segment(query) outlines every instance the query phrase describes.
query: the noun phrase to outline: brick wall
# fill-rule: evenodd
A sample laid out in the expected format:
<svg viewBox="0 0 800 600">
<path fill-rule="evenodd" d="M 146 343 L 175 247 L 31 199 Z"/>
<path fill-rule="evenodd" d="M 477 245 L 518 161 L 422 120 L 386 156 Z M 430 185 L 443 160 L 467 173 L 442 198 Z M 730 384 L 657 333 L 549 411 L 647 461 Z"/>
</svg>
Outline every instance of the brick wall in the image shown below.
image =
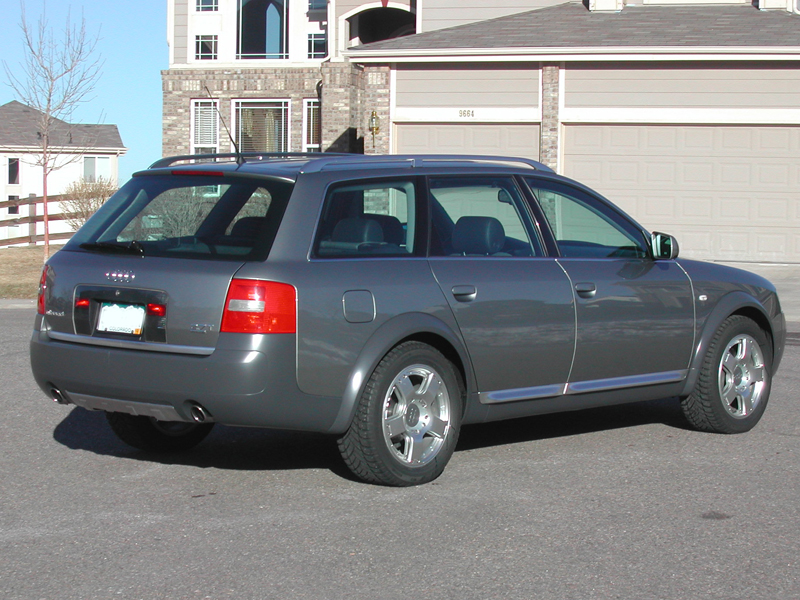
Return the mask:
<svg viewBox="0 0 800 600">
<path fill-rule="evenodd" d="M 318 99 L 318 83 L 323 79 L 319 68 L 263 68 L 259 69 L 177 70 L 162 71 L 163 100 L 162 153 L 165 156 L 189 153 L 191 140 L 191 101 L 195 99 L 209 99 L 206 86 L 213 98 L 219 100 L 219 112 L 230 129 L 233 125 L 231 112 L 232 100 L 288 100 L 290 104 L 290 147 L 292 151 L 302 151 L 302 139 L 303 99 Z M 220 124 L 220 149 L 226 152 L 230 146 L 225 128 Z"/>
<path fill-rule="evenodd" d="M 540 161 L 553 169 L 557 169 L 559 150 L 559 134 L 560 130 L 559 119 L 559 64 L 542 64 L 542 114 L 540 148 Z"/>
<path fill-rule="evenodd" d="M 364 89 L 362 111 L 360 118 L 364 139 L 364 150 L 366 154 L 387 154 L 391 152 L 390 143 L 391 124 L 390 105 L 390 70 L 388 66 L 367 66 L 364 72 Z M 368 121 L 373 110 L 380 120 L 380 130 L 374 137 L 374 143 L 372 134 L 368 126 Z"/>
</svg>

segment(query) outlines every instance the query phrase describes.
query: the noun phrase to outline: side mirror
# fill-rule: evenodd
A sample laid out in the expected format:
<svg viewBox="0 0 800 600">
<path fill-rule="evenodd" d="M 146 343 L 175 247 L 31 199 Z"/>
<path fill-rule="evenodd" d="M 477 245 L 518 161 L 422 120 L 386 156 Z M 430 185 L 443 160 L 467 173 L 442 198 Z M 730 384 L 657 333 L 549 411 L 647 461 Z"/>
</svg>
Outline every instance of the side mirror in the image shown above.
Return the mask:
<svg viewBox="0 0 800 600">
<path fill-rule="evenodd" d="M 653 257 L 657 260 L 669 260 L 677 258 L 679 254 L 679 246 L 677 240 L 671 235 L 659 232 L 653 232 L 651 235 L 651 242 Z"/>
</svg>

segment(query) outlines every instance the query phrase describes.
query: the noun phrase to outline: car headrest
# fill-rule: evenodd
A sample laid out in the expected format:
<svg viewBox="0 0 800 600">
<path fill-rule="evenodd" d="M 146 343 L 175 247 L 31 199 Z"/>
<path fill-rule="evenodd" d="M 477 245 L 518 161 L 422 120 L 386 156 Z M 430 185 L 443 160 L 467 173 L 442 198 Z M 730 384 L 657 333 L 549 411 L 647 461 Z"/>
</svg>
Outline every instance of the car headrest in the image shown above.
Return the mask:
<svg viewBox="0 0 800 600">
<path fill-rule="evenodd" d="M 490 255 L 501 251 L 505 244 L 505 231 L 499 220 L 493 217 L 465 216 L 458 219 L 453 230 L 452 245 L 455 252 L 468 255 Z"/>
<path fill-rule="evenodd" d="M 356 243 L 380 243 L 384 241 L 382 227 L 373 219 L 346 218 L 339 221 L 336 225 L 331 235 L 331 241 L 337 242 Z"/>
</svg>

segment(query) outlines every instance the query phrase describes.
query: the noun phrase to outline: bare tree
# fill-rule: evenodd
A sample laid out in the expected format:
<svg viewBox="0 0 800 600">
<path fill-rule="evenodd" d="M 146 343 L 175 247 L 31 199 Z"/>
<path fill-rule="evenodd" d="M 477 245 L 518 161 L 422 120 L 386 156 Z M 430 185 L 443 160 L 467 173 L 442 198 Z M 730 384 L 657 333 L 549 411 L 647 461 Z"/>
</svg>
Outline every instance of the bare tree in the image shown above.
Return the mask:
<svg viewBox="0 0 800 600">
<path fill-rule="evenodd" d="M 13 72 L 4 61 L 3 65 L 10 85 L 14 89 L 19 101 L 39 111 L 37 136 L 40 143 L 41 153 L 33 163 L 43 168 L 44 239 L 44 260 L 49 257 L 48 189 L 47 185 L 49 174 L 73 161 L 78 160 L 89 144 L 79 136 L 75 135 L 68 120 L 79 105 L 90 100 L 89 95 L 99 79 L 102 60 L 93 56 L 100 36 L 87 35 L 85 20 L 82 16 L 79 25 L 72 25 L 69 13 L 62 31 L 57 34 L 49 27 L 44 12 L 39 18 L 35 26 L 31 25 L 26 18 L 24 2 L 21 0 L 21 28 L 25 53 L 18 75 Z"/>
<path fill-rule="evenodd" d="M 95 181 L 87 181 L 82 179 L 69 185 L 61 195 L 61 204 L 67 216 L 65 220 L 72 230 L 77 231 L 105 202 L 117 189 L 113 182 L 100 177 Z"/>
</svg>

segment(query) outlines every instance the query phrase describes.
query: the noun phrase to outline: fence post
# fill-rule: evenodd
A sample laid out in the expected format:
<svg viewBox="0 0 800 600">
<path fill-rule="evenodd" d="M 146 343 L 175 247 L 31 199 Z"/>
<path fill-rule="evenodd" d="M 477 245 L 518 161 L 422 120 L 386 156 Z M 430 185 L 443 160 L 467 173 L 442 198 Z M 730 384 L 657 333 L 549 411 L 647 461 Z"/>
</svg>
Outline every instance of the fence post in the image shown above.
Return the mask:
<svg viewBox="0 0 800 600">
<path fill-rule="evenodd" d="M 32 208 L 29 209 L 29 215 L 32 219 L 29 223 L 29 246 L 36 246 L 36 206 L 37 206 L 35 202 L 32 202 L 28 205 Z M 37 196 L 31 192 L 29 195 L 29 200 L 34 200 Z"/>
</svg>

